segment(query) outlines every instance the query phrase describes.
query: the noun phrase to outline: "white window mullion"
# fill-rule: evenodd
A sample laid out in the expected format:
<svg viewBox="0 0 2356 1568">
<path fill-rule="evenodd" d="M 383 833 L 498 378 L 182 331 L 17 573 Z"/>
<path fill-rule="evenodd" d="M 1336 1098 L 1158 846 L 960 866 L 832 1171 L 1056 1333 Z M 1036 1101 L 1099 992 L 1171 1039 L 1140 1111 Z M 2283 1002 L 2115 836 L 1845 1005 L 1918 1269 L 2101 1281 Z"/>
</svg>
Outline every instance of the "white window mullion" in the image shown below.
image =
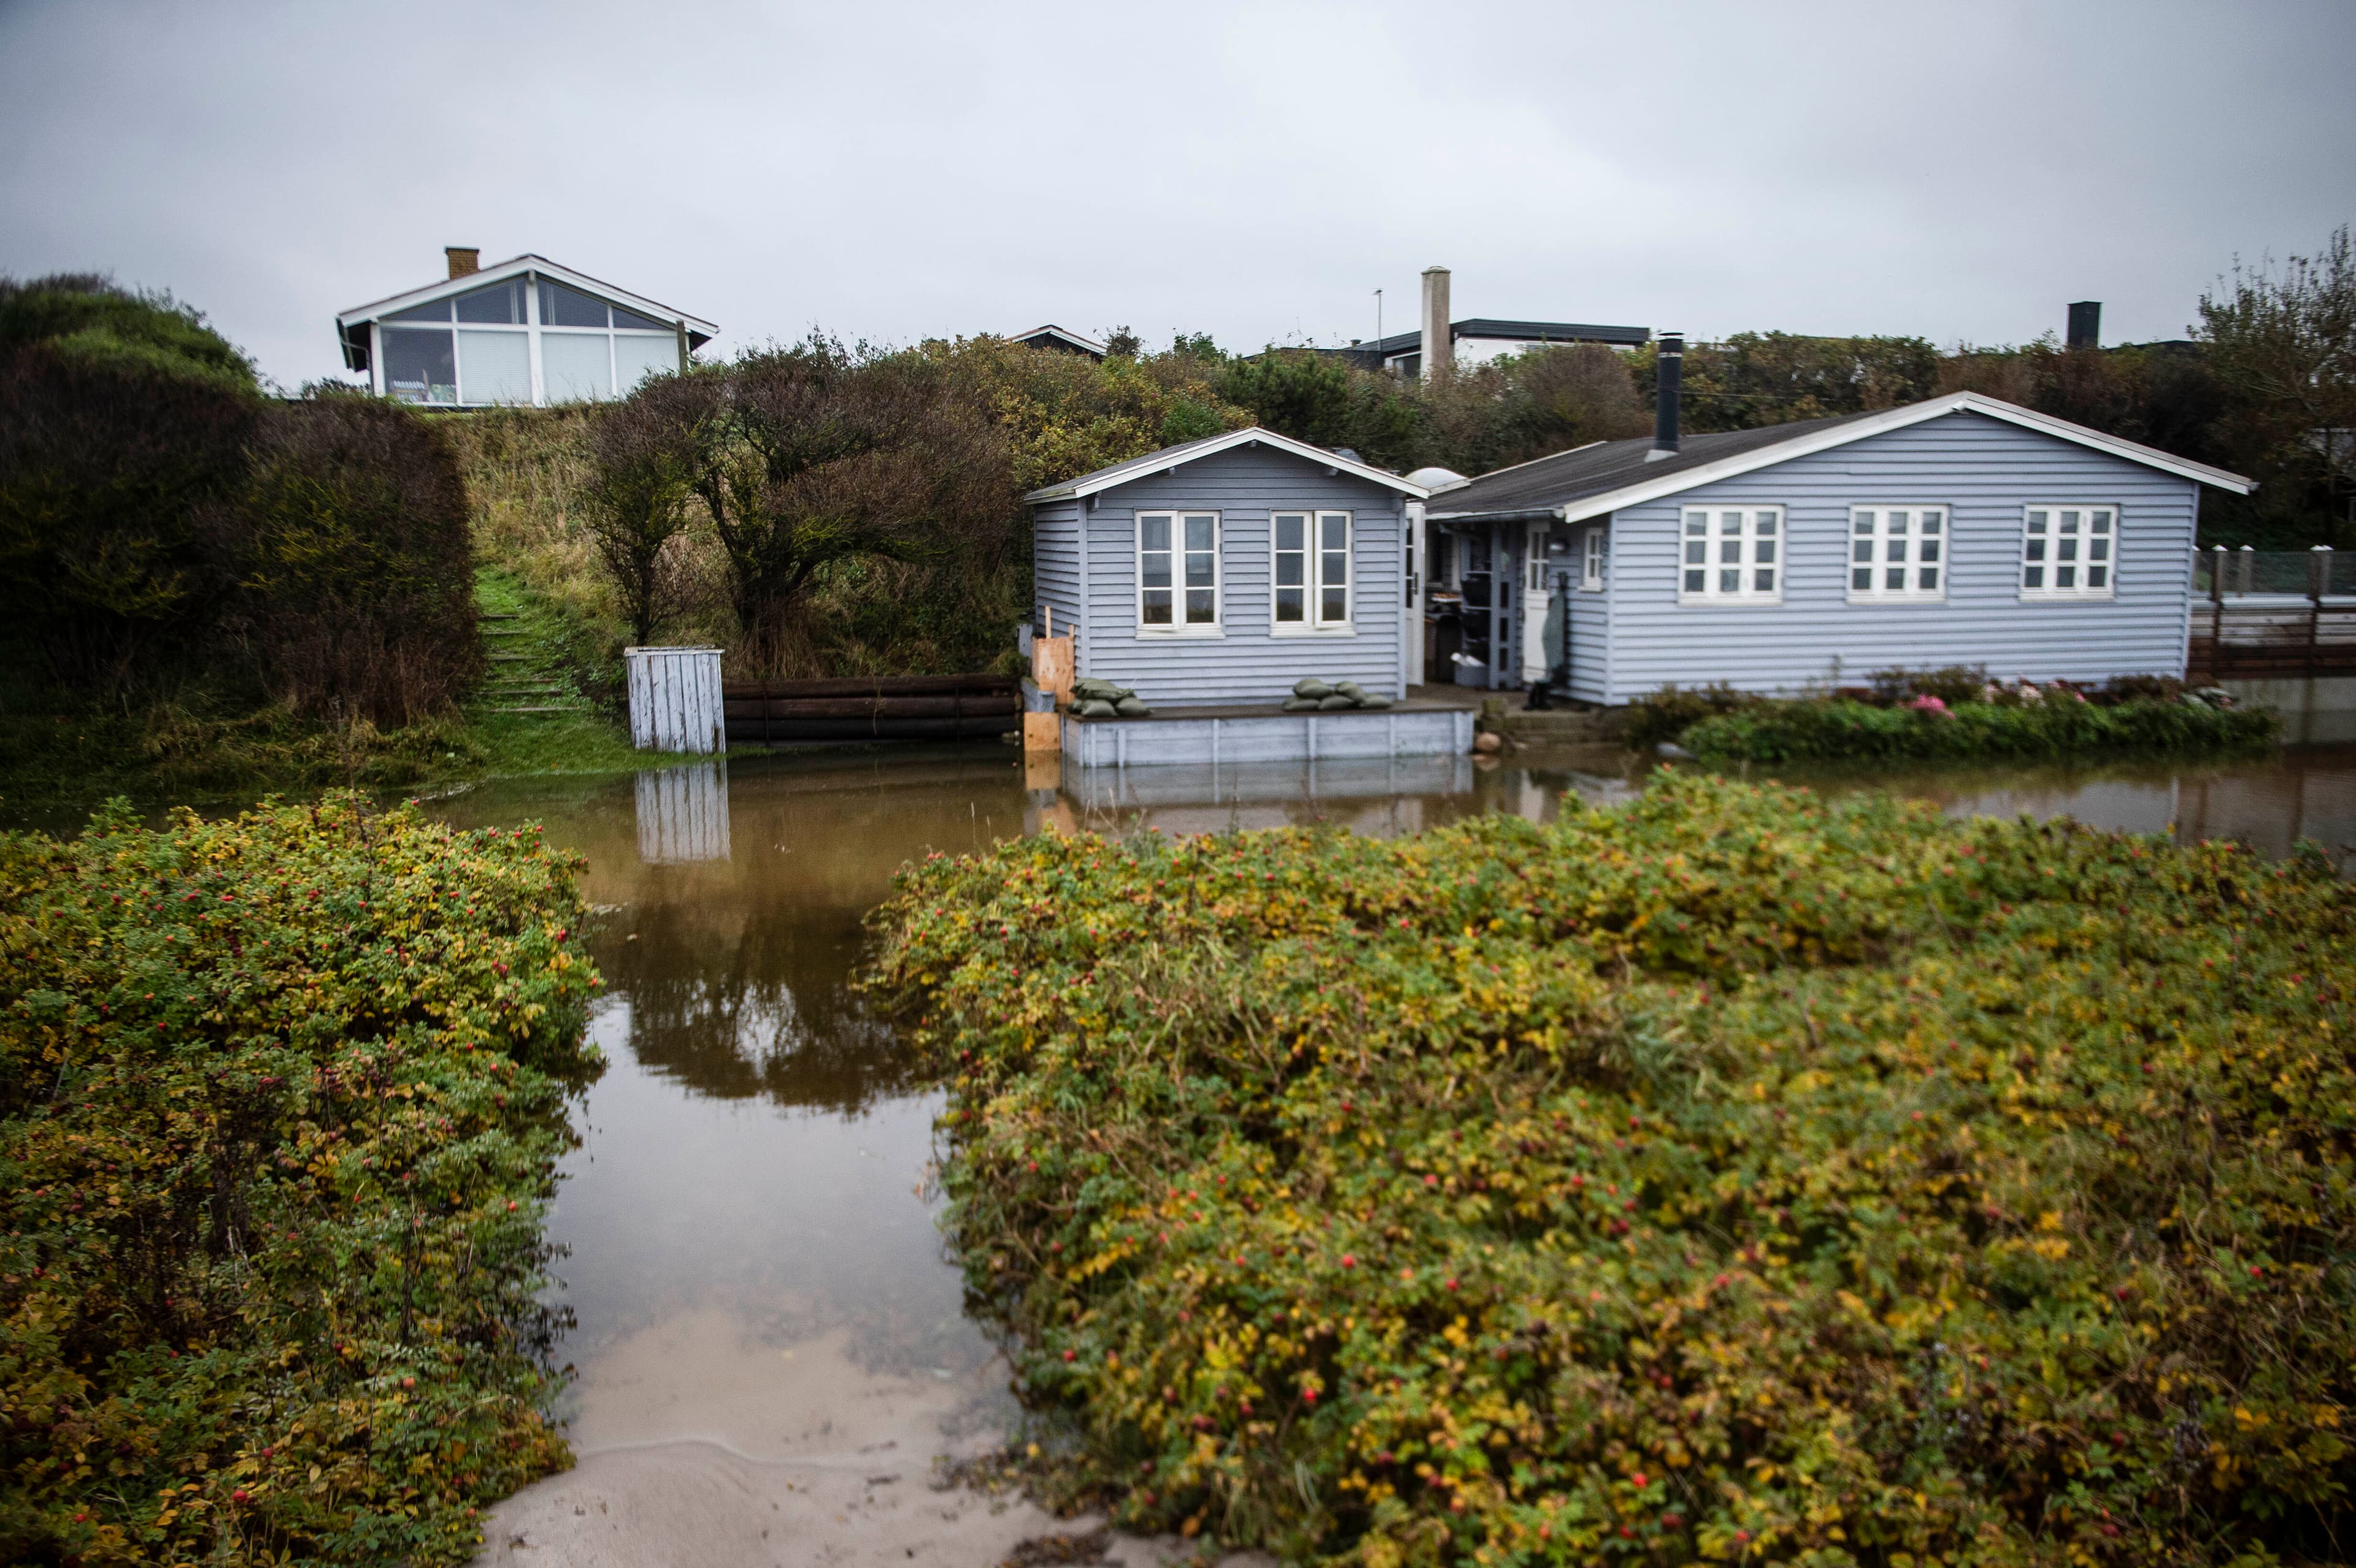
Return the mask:
<svg viewBox="0 0 2356 1568">
<path fill-rule="evenodd" d="M 1783 510 L 1779 507 L 1708 507 L 1685 508 L 1681 513 L 1679 602 L 1695 604 L 1780 604 L 1784 566 L 1782 550 Z"/>
<path fill-rule="evenodd" d="M 2023 601 L 2077 601 L 2107 599 L 2115 597 L 2120 510 L 2115 506 L 2075 503 L 2033 503 L 2025 507 L 2019 590 Z"/>
</svg>

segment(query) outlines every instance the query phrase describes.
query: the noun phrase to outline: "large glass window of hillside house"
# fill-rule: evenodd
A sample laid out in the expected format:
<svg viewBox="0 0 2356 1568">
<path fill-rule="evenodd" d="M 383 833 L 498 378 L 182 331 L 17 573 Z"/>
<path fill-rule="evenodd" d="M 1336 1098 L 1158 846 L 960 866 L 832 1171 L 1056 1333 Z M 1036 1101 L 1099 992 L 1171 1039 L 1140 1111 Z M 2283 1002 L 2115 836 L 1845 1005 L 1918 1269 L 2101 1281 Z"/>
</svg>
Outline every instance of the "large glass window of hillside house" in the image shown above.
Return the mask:
<svg viewBox="0 0 2356 1568">
<path fill-rule="evenodd" d="M 529 405 L 531 400 L 529 335 L 520 331 L 459 330 L 457 336 L 461 390 L 465 403 L 475 404 Z"/>
<path fill-rule="evenodd" d="M 680 371 L 680 367 L 677 335 L 667 329 L 659 335 L 617 332 L 614 338 L 616 378 L 619 390 L 626 394 L 650 375 Z M 616 317 L 625 314 L 616 308 Z"/>
<path fill-rule="evenodd" d="M 383 325 L 379 328 L 386 394 L 395 399 L 417 403 L 456 404 L 459 397 L 452 332 L 447 328 Z"/>
<path fill-rule="evenodd" d="M 542 326 L 583 327 L 603 329 L 609 326 L 608 307 L 605 301 L 561 283 L 543 279 L 539 282 L 541 323 Z"/>
<path fill-rule="evenodd" d="M 455 301 L 456 319 L 461 324 L 523 326 L 527 321 L 523 280 L 518 278 L 458 295 Z"/>
<path fill-rule="evenodd" d="M 541 335 L 542 372 L 546 400 L 551 403 L 605 399 L 613 395 L 611 337 L 605 334 L 548 332 Z"/>
</svg>

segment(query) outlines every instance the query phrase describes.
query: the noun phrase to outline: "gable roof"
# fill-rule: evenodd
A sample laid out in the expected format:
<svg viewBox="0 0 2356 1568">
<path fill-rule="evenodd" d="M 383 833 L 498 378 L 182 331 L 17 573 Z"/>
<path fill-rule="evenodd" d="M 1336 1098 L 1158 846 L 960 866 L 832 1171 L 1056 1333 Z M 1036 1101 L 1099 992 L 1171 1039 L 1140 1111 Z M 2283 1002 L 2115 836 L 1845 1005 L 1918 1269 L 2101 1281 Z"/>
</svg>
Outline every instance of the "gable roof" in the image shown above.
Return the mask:
<svg viewBox="0 0 2356 1568">
<path fill-rule="evenodd" d="M 1052 324 L 1046 324 L 1021 333 L 1008 335 L 1010 341 L 1035 347 L 1058 347 L 1086 354 L 1098 359 L 1106 357 L 1108 351 L 1105 344 Z"/>
<path fill-rule="evenodd" d="M 527 253 L 455 278 L 450 278 L 339 313 L 336 320 L 341 334 L 394 313 L 441 300 L 530 272 L 561 282 L 643 315 L 678 324 L 688 330 L 691 348 L 698 347 L 719 333 L 718 325 L 530 253 Z"/>
<path fill-rule="evenodd" d="M 1023 498 L 1029 504 L 1088 496 L 1128 482 L 1239 447 L 1262 445 L 1395 490 L 1411 499 L 1425 499 L 1430 491 L 1396 475 L 1339 453 L 1255 426 L 1172 446 L 1030 492 Z"/>
<path fill-rule="evenodd" d="M 2244 495 L 2255 486 L 2251 479 L 1974 392 L 1959 392 L 1901 407 L 1739 431 L 1687 435 L 1676 455 L 1649 462 L 1650 437 L 1597 443 L 1500 470 L 1435 493 L 1428 512 L 1435 521 L 1553 516 L 1568 522 L 1595 517 L 1956 412 L 1991 417 L 2182 477 Z"/>
</svg>

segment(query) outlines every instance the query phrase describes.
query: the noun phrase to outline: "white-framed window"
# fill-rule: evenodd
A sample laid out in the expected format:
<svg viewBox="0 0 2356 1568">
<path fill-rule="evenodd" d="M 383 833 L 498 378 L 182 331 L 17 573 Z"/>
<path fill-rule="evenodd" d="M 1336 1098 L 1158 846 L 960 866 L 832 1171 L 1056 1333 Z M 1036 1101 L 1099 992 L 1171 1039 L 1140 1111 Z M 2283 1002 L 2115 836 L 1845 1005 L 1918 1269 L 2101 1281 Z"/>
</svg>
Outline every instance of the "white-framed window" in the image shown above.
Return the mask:
<svg viewBox="0 0 2356 1568">
<path fill-rule="evenodd" d="M 1272 514 L 1273 581 L 1272 631 L 1278 635 L 1350 630 L 1352 623 L 1353 515 L 1345 511 L 1280 511 Z"/>
<path fill-rule="evenodd" d="M 1775 603 L 1781 601 L 1783 578 L 1781 555 L 1783 513 L 1782 507 L 1706 507 L 1682 510 L 1679 602 L 1689 603 Z"/>
<path fill-rule="evenodd" d="M 1604 582 L 1607 530 L 1601 527 L 1590 527 L 1584 530 L 1581 540 L 1580 588 L 1586 592 L 1601 592 Z"/>
<path fill-rule="evenodd" d="M 2114 595 L 2118 508 L 2104 505 L 2031 503 L 2025 510 L 2020 591 L 2023 600 L 2066 600 L 2107 599 Z"/>
<path fill-rule="evenodd" d="M 1847 593 L 1850 602 L 1942 602 L 1945 597 L 1949 510 L 1940 506 L 1868 506 L 1852 507 Z"/>
<path fill-rule="evenodd" d="M 523 274 L 391 314 L 378 325 L 385 395 L 402 400 L 439 405 L 529 404 L 539 401 L 594 400 L 626 395 L 648 376 L 682 368 L 676 327 L 537 274 Z"/>
<path fill-rule="evenodd" d="M 1525 568 L 1525 588 L 1529 593 L 1536 594 L 1547 592 L 1547 528 L 1542 525 L 1529 527 L 1526 534 Z"/>
<path fill-rule="evenodd" d="M 1206 511 L 1166 511 L 1136 514 L 1139 587 L 1138 621 L 1141 634 L 1218 635 L 1220 625 L 1220 513 Z"/>
</svg>

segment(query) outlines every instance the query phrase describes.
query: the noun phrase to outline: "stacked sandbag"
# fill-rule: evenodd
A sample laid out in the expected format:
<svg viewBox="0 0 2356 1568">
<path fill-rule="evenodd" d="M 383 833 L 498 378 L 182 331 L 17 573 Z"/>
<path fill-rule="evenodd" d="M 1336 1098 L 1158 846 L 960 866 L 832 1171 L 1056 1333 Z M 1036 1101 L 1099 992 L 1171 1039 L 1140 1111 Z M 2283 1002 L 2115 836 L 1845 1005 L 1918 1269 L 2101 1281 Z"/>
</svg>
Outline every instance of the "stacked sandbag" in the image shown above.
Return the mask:
<svg viewBox="0 0 2356 1568">
<path fill-rule="evenodd" d="M 1393 699 L 1389 696 L 1367 693 L 1355 681 L 1345 680 L 1330 683 L 1312 677 L 1296 682 L 1292 696 L 1282 704 L 1284 711 L 1297 712 L 1355 709 L 1378 710 L 1391 707 Z"/>
<path fill-rule="evenodd" d="M 1072 711 L 1081 718 L 1149 717 L 1152 709 L 1132 690 L 1096 677 L 1082 677 L 1072 682 Z"/>
</svg>

